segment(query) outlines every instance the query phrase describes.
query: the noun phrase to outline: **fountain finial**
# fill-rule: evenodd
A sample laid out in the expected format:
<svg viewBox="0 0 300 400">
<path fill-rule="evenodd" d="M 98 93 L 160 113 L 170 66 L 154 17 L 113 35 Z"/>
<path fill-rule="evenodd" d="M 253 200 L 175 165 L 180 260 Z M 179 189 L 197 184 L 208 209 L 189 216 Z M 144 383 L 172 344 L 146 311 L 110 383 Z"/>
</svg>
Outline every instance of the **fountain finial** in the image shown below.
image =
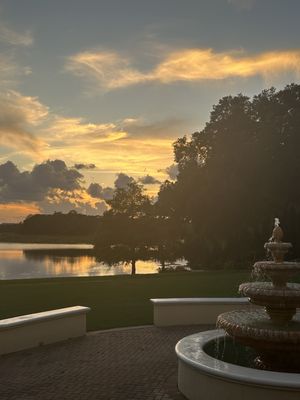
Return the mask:
<svg viewBox="0 0 300 400">
<path fill-rule="evenodd" d="M 281 242 L 283 238 L 283 231 L 281 227 L 280 228 L 280 223 L 279 218 L 275 218 L 275 226 L 273 230 L 272 235 L 271 241 L 277 242 Z"/>
<path fill-rule="evenodd" d="M 277 262 L 283 262 L 284 260 L 284 256 L 292 246 L 291 243 L 286 243 L 282 242 L 283 236 L 283 231 L 281 227 L 280 226 L 280 222 L 278 218 L 275 218 L 275 226 L 272 233 L 272 236 L 267 243 L 266 242 L 264 248 L 271 252 L 274 261 Z"/>
</svg>

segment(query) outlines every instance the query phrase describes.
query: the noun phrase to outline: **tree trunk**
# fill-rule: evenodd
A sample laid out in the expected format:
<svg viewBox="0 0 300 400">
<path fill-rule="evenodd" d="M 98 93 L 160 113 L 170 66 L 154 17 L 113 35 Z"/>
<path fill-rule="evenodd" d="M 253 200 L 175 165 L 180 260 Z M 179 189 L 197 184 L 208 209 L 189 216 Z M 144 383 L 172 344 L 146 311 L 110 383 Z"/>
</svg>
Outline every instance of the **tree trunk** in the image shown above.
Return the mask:
<svg viewBox="0 0 300 400">
<path fill-rule="evenodd" d="M 164 271 L 165 269 L 165 257 L 164 246 L 162 245 L 163 246 L 159 246 L 159 255 L 161 266 L 161 270 Z"/>
<path fill-rule="evenodd" d="M 134 275 L 136 274 L 136 260 L 134 257 L 131 262 L 132 266 L 132 269 L 131 274 Z"/>
</svg>

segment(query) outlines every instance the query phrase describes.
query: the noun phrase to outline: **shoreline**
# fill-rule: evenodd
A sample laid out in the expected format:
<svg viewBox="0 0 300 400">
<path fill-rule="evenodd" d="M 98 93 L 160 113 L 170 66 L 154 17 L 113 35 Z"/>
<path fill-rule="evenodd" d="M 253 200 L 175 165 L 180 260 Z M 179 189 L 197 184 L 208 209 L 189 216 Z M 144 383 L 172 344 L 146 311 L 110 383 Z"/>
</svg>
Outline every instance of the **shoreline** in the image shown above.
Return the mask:
<svg viewBox="0 0 300 400">
<path fill-rule="evenodd" d="M 43 235 L 33 235 L 10 233 L 0 233 L 0 243 L 25 243 L 48 244 L 89 244 L 94 245 L 94 237 L 82 236 L 78 235 L 70 236 L 65 236 Z"/>
</svg>

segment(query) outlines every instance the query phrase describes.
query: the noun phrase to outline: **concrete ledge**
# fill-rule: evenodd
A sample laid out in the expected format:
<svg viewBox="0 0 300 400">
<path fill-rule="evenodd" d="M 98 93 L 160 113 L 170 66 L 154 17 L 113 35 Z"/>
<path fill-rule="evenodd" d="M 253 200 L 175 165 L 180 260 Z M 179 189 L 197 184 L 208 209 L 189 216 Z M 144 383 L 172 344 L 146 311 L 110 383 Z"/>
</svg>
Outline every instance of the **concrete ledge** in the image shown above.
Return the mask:
<svg viewBox="0 0 300 400">
<path fill-rule="evenodd" d="M 247 309 L 251 307 L 253 308 L 257 306 L 250 305 L 248 299 L 244 298 L 161 298 L 159 299 L 151 299 L 153 306 L 153 319 L 154 325 L 159 326 L 193 325 L 194 324 L 215 325 L 217 317 L 221 313 L 238 309 Z"/>
<path fill-rule="evenodd" d="M 86 314 L 91 308 L 80 306 L 75 306 L 66 308 L 26 315 L 0 320 L 0 354 L 5 354 L 38 346 L 39 345 L 51 343 L 85 335 L 86 331 Z"/>
</svg>

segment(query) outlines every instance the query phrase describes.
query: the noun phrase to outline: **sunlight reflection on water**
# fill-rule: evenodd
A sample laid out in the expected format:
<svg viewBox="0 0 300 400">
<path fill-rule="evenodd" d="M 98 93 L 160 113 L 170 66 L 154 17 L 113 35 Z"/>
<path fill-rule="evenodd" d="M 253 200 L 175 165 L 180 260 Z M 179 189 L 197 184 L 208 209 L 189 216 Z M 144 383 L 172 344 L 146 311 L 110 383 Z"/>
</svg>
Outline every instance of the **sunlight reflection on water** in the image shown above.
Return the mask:
<svg viewBox="0 0 300 400">
<path fill-rule="evenodd" d="M 112 266 L 96 261 L 94 256 L 90 254 L 84 254 L 85 249 L 87 253 L 92 249 L 92 245 L 70 244 L 33 244 L 11 243 L 0 243 L 0 278 L 5 280 L 12 279 L 35 278 L 65 277 L 76 276 L 97 276 L 131 274 L 131 265 L 126 263 L 122 263 Z M 136 266 L 136 272 L 141 274 L 158 273 L 159 263 L 151 261 L 137 261 Z M 67 254 L 63 254 L 66 249 Z"/>
</svg>

